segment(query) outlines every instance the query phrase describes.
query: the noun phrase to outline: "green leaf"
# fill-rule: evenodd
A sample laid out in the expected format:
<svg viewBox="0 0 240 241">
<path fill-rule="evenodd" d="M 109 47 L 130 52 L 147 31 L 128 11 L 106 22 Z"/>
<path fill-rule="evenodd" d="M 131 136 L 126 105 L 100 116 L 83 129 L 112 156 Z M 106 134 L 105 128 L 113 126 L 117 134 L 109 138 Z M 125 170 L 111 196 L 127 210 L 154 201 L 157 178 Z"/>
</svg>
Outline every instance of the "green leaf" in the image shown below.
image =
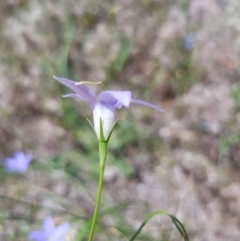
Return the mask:
<svg viewBox="0 0 240 241">
<path fill-rule="evenodd" d="M 182 223 L 173 215 L 161 210 L 157 210 L 148 215 L 147 217 L 144 221 L 140 226 L 138 229 L 129 240 L 129 241 L 133 241 L 136 238 L 143 228 L 151 218 L 155 216 L 155 215 L 162 214 L 169 216 L 181 235 L 184 239 L 185 241 L 189 241 L 189 238 L 187 233 Z"/>
</svg>

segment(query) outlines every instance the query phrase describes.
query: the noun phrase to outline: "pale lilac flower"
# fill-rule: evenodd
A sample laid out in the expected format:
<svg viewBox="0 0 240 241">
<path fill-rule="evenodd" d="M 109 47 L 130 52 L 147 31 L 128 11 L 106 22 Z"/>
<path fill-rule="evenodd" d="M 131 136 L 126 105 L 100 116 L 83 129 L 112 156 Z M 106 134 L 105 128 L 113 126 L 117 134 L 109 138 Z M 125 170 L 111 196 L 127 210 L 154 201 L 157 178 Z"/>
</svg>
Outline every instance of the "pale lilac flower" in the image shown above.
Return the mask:
<svg viewBox="0 0 240 241">
<path fill-rule="evenodd" d="M 110 132 L 113 127 L 115 120 L 115 116 L 114 111 L 116 108 L 121 109 L 123 106 L 127 108 L 132 104 L 138 104 L 147 106 L 154 109 L 158 111 L 163 111 L 162 109 L 154 105 L 144 101 L 132 98 L 132 94 L 131 91 L 113 91 L 109 90 L 103 91 L 97 96 L 93 90 L 85 85 L 86 82 L 75 82 L 67 79 L 61 78 L 54 76 L 54 79 L 66 86 L 75 92 L 70 94 L 65 95 L 62 97 L 75 97 L 79 98 L 83 100 L 89 104 L 93 112 L 93 123 L 96 134 L 100 139 L 100 119 L 102 122 L 102 126 L 104 138 L 105 140 L 108 139 Z"/>
<path fill-rule="evenodd" d="M 188 50 L 189 50 L 193 49 L 195 44 L 196 38 L 194 35 L 189 35 L 184 41 L 184 48 Z"/>
<path fill-rule="evenodd" d="M 22 152 L 16 152 L 12 157 L 8 157 L 3 160 L 3 166 L 6 171 L 10 173 L 15 173 L 22 174 L 26 172 L 28 168 L 29 163 L 32 161 L 32 155 L 25 154 Z"/>
<path fill-rule="evenodd" d="M 68 223 L 64 223 L 58 226 L 55 226 L 54 222 L 51 216 L 48 216 L 44 221 L 42 227 L 42 229 L 40 230 L 30 232 L 28 236 L 29 240 L 34 241 L 63 241 L 63 237 L 69 228 L 69 224 Z"/>
</svg>

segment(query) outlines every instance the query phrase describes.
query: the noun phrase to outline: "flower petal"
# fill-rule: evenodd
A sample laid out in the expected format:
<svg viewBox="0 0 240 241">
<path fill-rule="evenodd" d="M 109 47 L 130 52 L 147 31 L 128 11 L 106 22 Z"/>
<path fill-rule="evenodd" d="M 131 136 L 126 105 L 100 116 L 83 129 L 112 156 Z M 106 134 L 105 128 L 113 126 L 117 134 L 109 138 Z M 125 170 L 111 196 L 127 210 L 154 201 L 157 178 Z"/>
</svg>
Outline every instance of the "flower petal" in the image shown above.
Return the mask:
<svg viewBox="0 0 240 241">
<path fill-rule="evenodd" d="M 164 110 L 155 105 L 149 103 L 141 100 L 136 99 L 132 99 L 131 102 L 131 103 L 136 104 L 144 105 L 154 109 L 158 111 L 163 112 Z"/>
<path fill-rule="evenodd" d="M 32 155 L 23 153 L 24 152 L 18 151 L 20 152 L 16 152 L 14 155 L 14 159 L 18 161 L 20 163 L 25 164 L 29 164 L 32 160 L 33 159 Z"/>
<path fill-rule="evenodd" d="M 67 231 L 69 229 L 69 225 L 68 223 L 64 223 L 56 227 L 54 232 L 51 237 L 53 241 L 54 240 L 57 240 L 61 238 Z"/>
<path fill-rule="evenodd" d="M 53 220 L 51 216 L 50 216 L 46 218 L 43 223 L 42 227 L 43 231 L 47 236 L 51 236 L 54 232 L 55 228 L 55 225 Z"/>
<path fill-rule="evenodd" d="M 64 98 L 80 98 L 85 101 L 82 97 L 77 94 L 71 93 L 69 94 L 63 95 Z"/>
<path fill-rule="evenodd" d="M 53 78 L 62 84 L 66 86 L 75 92 L 78 96 L 74 96 L 77 97 L 79 97 L 86 101 L 93 109 L 95 105 L 97 100 L 97 97 L 93 90 L 88 87 L 85 85 L 84 84 L 80 85 L 76 85 L 77 82 L 75 82 L 71 80 L 66 79 L 53 76 Z M 65 97 L 69 97 L 71 96 L 67 96 Z"/>
<path fill-rule="evenodd" d="M 119 108 L 119 109 L 123 106 L 124 106 L 128 108 L 131 102 L 131 95 L 132 95 L 131 91 L 104 91 L 99 94 L 98 100 L 101 104 L 106 106 L 112 109 Z"/>
<path fill-rule="evenodd" d="M 27 154 L 26 156 L 25 154 L 26 163 L 28 164 L 32 161 L 33 157 L 31 154 Z"/>
<path fill-rule="evenodd" d="M 46 241 L 48 237 L 46 235 L 43 231 L 31 231 L 28 236 L 28 239 L 32 241 Z"/>
<path fill-rule="evenodd" d="M 16 151 L 18 152 L 14 153 L 13 158 L 16 159 L 24 159 L 25 158 L 25 154 L 21 151 Z"/>
<path fill-rule="evenodd" d="M 16 166 L 14 160 L 11 158 L 5 158 L 2 163 L 3 166 L 6 171 L 6 172 L 11 173 L 15 172 L 16 170 Z"/>
<path fill-rule="evenodd" d="M 12 157 L 6 158 L 4 159 L 2 164 L 5 170 L 9 173 L 17 173 L 22 174 L 26 172 L 28 168 L 29 163 L 32 159 L 33 158 L 29 155 L 25 155 L 24 153 L 18 152 Z"/>
</svg>

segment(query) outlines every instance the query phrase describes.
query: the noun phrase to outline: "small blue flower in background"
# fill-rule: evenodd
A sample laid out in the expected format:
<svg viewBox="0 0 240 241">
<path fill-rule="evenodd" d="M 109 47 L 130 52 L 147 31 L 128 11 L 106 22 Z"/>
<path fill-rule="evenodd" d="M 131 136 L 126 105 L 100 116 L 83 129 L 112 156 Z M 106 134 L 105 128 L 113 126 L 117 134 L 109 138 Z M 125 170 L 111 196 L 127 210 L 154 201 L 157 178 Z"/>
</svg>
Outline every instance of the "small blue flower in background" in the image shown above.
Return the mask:
<svg viewBox="0 0 240 241">
<path fill-rule="evenodd" d="M 58 226 L 55 226 L 54 222 L 51 216 L 48 216 L 44 221 L 42 227 L 42 229 L 40 230 L 30 232 L 28 236 L 29 240 L 34 241 L 63 241 L 63 237 L 69 228 L 69 224 L 68 223 L 64 223 Z"/>
<path fill-rule="evenodd" d="M 194 48 L 195 42 L 196 39 L 194 35 L 189 35 L 189 37 L 188 35 L 184 41 L 184 48 L 190 50 Z"/>
<path fill-rule="evenodd" d="M 75 92 L 70 94 L 65 95 L 62 97 L 74 97 L 79 98 L 83 100 L 89 104 L 93 112 L 93 119 L 94 129 L 99 139 L 100 137 L 100 119 L 102 120 L 102 124 L 104 139 L 107 139 L 115 121 L 115 116 L 114 112 L 116 108 L 121 109 L 123 106 L 127 108 L 132 104 L 138 104 L 147 106 L 154 109 L 158 111 L 163 111 L 162 109 L 154 105 L 144 101 L 132 98 L 132 94 L 131 91 L 113 91 L 109 90 L 103 91 L 97 96 L 91 88 L 90 88 L 83 84 L 88 82 L 75 82 L 67 79 L 56 77 L 54 75 L 54 79 L 66 86 Z"/>
<path fill-rule="evenodd" d="M 11 173 L 15 173 L 22 174 L 26 172 L 28 168 L 29 163 L 33 160 L 32 155 L 25 154 L 22 152 L 16 152 L 12 157 L 8 157 L 4 159 L 2 164 L 6 172 Z"/>
</svg>

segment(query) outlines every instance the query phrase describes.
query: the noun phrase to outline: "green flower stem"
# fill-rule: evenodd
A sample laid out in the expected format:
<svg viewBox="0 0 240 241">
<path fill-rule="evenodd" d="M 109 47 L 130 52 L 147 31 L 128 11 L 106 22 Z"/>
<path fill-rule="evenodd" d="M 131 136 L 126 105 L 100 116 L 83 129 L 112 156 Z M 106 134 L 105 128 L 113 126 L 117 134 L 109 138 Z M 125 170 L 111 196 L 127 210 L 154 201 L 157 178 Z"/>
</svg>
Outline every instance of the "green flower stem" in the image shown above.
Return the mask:
<svg viewBox="0 0 240 241">
<path fill-rule="evenodd" d="M 100 166 L 100 171 L 98 187 L 97 195 L 96 200 L 95 208 L 92 220 L 92 222 L 89 237 L 88 241 L 92 241 L 95 229 L 96 223 L 98 216 L 99 208 L 101 197 L 102 190 L 103 184 L 104 172 L 106 159 L 107 151 L 107 147 L 108 141 L 104 140 L 99 140 L 99 148 Z"/>
</svg>

